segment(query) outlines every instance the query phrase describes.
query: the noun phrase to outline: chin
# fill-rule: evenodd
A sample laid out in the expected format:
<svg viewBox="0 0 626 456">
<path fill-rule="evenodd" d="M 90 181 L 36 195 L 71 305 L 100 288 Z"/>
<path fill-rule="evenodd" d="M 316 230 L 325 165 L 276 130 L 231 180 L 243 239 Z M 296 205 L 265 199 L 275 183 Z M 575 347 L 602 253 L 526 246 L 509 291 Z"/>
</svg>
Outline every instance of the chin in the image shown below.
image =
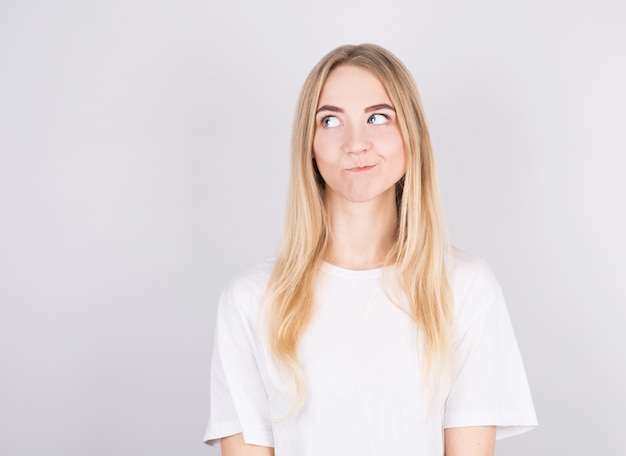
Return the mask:
<svg viewBox="0 0 626 456">
<path fill-rule="evenodd" d="M 343 196 L 343 198 L 348 201 L 352 203 L 366 203 L 377 199 L 383 196 L 379 194 L 363 193 L 359 193 L 355 194 L 347 195 Z"/>
<path fill-rule="evenodd" d="M 340 200 L 351 203 L 366 203 L 378 200 L 380 202 L 389 200 L 388 201 L 395 205 L 395 185 L 389 188 L 380 189 L 380 186 L 369 184 L 371 185 L 364 185 L 352 186 L 342 189 L 342 191 L 332 190 L 331 189 L 332 199 Z"/>
<path fill-rule="evenodd" d="M 362 189 L 362 191 L 354 191 L 344 195 L 345 199 L 351 202 L 358 203 L 362 203 L 369 202 L 377 200 L 382 201 L 388 200 L 394 204 L 395 204 L 395 186 L 382 191 L 379 191 L 371 188 L 367 189 Z"/>
</svg>

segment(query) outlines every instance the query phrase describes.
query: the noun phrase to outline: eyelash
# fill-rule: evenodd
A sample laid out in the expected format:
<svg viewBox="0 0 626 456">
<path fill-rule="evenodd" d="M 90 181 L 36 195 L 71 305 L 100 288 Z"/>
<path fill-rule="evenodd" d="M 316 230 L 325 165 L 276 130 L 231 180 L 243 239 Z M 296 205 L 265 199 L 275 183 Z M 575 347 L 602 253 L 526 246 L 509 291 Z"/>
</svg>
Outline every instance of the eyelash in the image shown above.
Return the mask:
<svg viewBox="0 0 626 456">
<path fill-rule="evenodd" d="M 370 121 L 374 116 L 378 115 L 382 116 L 388 120 L 390 120 L 391 116 L 387 114 L 383 113 L 372 113 L 368 118 L 366 123 L 370 123 Z M 330 118 L 336 118 L 336 116 L 332 115 L 327 115 L 329 116 L 325 116 L 320 119 L 320 124 L 324 127 L 328 127 L 325 125 L 325 121 Z"/>
<path fill-rule="evenodd" d="M 374 116 L 379 115 L 380 115 L 384 117 L 388 120 L 390 120 L 391 117 L 387 114 L 383 113 L 374 113 L 369 117 L 368 118 L 368 123 Z"/>
<path fill-rule="evenodd" d="M 327 125 L 325 125 L 325 121 L 331 118 L 336 118 L 336 116 L 329 115 L 321 118 L 320 123 L 323 127 L 327 127 Z"/>
</svg>

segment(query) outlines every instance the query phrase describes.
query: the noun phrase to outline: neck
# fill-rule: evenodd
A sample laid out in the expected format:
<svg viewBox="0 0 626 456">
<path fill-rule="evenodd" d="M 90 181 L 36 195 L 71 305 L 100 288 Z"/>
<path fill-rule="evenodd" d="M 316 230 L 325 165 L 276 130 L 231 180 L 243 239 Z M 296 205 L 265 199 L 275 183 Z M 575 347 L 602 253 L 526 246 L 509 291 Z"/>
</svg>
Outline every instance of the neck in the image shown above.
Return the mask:
<svg viewBox="0 0 626 456">
<path fill-rule="evenodd" d="M 354 203 L 328 195 L 327 206 L 331 230 L 328 248 L 326 253 L 325 260 L 334 265 L 348 269 L 362 270 L 382 267 L 388 253 L 394 244 L 396 237 L 398 220 L 394 190 L 373 201 Z"/>
</svg>

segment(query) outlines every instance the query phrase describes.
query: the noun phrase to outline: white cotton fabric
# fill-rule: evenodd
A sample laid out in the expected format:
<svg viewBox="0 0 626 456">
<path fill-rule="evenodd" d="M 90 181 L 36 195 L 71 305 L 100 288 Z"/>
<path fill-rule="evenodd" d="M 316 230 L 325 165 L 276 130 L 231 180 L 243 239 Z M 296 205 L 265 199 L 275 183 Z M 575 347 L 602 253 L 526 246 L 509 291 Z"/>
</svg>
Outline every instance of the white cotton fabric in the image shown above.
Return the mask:
<svg viewBox="0 0 626 456">
<path fill-rule="evenodd" d="M 314 317 L 299 344 L 299 356 L 307 381 L 306 401 L 295 415 L 285 419 L 292 402 L 290 380 L 273 360 L 266 339 L 263 319 L 259 318 L 260 302 L 272 268 L 271 261 L 260 265 L 233 279 L 222 294 L 219 305 L 211 370 L 210 417 L 204 440 L 211 445 L 218 444 L 220 438 L 242 432 L 246 443 L 274 447 L 276 456 L 363 455 L 444 455 L 444 428 L 486 425 L 497 425 L 497 438 L 507 437 L 532 429 L 537 421 L 522 361 L 500 287 L 485 262 L 455 250 L 448 267 L 454 302 L 455 323 L 451 380 L 443 410 L 429 413 L 422 388 L 416 325 L 400 307 L 389 300 L 387 291 L 394 282 L 394 268 L 356 271 L 323 264 L 317 288 Z"/>
</svg>

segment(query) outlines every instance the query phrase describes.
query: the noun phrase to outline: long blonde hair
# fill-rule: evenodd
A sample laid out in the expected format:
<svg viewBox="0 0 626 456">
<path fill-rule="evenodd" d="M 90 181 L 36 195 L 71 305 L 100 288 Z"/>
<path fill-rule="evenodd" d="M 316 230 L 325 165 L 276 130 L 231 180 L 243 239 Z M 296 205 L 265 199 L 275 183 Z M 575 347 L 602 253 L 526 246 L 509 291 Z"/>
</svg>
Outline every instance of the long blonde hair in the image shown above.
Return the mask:
<svg viewBox="0 0 626 456">
<path fill-rule="evenodd" d="M 400 60 L 387 50 L 372 44 L 339 46 L 322 58 L 306 78 L 298 100 L 292 132 L 290 182 L 284 231 L 281 244 L 267 288 L 265 298 L 269 305 L 269 344 L 276 357 L 294 377 L 300 404 L 304 397 L 306 384 L 298 360 L 298 342 L 311 319 L 314 309 L 314 292 L 319 270 L 327 248 L 330 229 L 324 201 L 324 183 L 313 162 L 313 140 L 315 132 L 315 115 L 321 91 L 330 72 L 339 66 L 350 65 L 368 70 L 380 80 L 395 107 L 406 156 L 406 173 L 396 185 L 398 217 L 397 238 L 386 259 L 385 265 L 395 264 L 400 285 L 410 306 L 410 315 L 417 325 L 423 350 L 423 365 L 429 385 L 437 390 L 439 380 L 444 373 L 450 357 L 451 294 L 447 280 L 445 259 L 447 254 L 443 213 L 436 178 L 430 139 L 418 91 L 410 73 Z"/>
</svg>

